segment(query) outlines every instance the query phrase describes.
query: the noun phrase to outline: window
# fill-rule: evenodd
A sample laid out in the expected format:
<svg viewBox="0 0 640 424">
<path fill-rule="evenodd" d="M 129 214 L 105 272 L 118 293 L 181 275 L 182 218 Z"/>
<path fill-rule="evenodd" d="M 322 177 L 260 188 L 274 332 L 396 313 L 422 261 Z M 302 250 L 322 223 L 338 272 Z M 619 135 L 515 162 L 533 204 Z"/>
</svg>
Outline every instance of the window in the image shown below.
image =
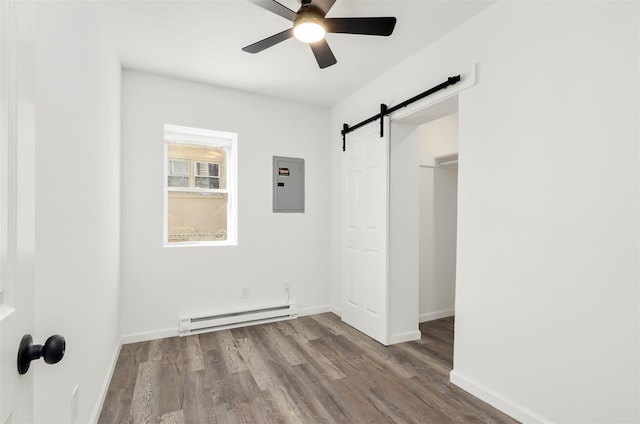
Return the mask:
<svg viewBox="0 0 640 424">
<path fill-rule="evenodd" d="M 166 174 L 164 179 L 165 195 L 164 246 L 208 246 L 237 244 L 237 134 L 210 130 L 170 125 L 165 125 L 165 170 Z"/>
<path fill-rule="evenodd" d="M 195 187 L 206 188 L 219 188 L 219 177 L 220 163 L 216 162 L 195 162 L 194 168 L 195 182 Z"/>
<path fill-rule="evenodd" d="M 189 160 L 179 159 L 169 159 L 168 182 L 168 187 L 189 187 L 190 176 L 189 171 Z"/>
</svg>

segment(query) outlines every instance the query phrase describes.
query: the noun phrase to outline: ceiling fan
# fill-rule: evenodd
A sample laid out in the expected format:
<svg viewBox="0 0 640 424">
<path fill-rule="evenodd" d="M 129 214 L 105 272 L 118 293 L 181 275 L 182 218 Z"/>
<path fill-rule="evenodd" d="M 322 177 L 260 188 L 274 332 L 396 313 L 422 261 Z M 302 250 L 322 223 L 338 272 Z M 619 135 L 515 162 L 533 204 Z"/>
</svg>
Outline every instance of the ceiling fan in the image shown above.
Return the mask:
<svg viewBox="0 0 640 424">
<path fill-rule="evenodd" d="M 325 39 L 325 33 L 341 33 L 367 35 L 388 36 L 392 34 L 396 23 L 396 17 L 364 17 L 342 18 L 325 18 L 336 0 L 300 0 L 301 6 L 297 13 L 274 0 L 248 0 L 253 3 L 280 16 L 293 22 L 293 27 L 245 47 L 241 50 L 251 53 L 258 53 L 292 37 L 309 44 L 320 68 L 325 68 L 338 62 Z"/>
</svg>

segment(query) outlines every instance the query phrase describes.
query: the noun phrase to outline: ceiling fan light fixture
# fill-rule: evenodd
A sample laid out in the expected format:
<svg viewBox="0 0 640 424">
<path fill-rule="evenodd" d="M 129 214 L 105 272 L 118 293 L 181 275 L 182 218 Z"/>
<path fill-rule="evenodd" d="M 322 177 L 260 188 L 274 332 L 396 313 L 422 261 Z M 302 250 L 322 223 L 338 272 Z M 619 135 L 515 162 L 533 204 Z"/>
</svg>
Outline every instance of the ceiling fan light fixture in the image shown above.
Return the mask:
<svg viewBox="0 0 640 424">
<path fill-rule="evenodd" d="M 294 34 L 295 38 L 304 43 L 315 43 L 325 38 L 326 32 L 325 28 L 318 19 L 310 18 L 302 18 L 297 20 L 294 26 Z"/>
<path fill-rule="evenodd" d="M 393 32 L 397 19 L 393 17 L 360 17 L 326 18 L 327 14 L 337 0 L 298 0 L 301 6 L 296 12 L 279 3 L 283 0 L 247 0 L 261 7 L 292 22 L 293 26 L 283 31 L 242 48 L 243 51 L 250 53 L 258 53 L 268 48 L 294 37 L 301 42 L 308 44 L 320 68 L 323 69 L 338 63 L 325 38 L 327 32 L 335 34 L 350 34 L 384 36 L 390 36 Z"/>
</svg>

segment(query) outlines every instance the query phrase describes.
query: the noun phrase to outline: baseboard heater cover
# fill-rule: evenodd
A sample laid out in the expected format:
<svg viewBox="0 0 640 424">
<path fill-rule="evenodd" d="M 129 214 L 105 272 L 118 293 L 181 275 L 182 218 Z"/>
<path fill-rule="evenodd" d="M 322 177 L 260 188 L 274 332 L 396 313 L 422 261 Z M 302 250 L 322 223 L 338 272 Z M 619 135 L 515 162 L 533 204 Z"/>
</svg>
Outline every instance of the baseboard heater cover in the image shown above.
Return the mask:
<svg viewBox="0 0 640 424">
<path fill-rule="evenodd" d="M 258 307 L 255 308 L 209 315 L 205 316 L 188 317 L 179 319 L 179 335 L 183 336 L 202 333 L 272 322 L 296 318 L 298 314 L 298 308 L 296 302 L 289 302 L 291 303 L 272 306 Z"/>
</svg>

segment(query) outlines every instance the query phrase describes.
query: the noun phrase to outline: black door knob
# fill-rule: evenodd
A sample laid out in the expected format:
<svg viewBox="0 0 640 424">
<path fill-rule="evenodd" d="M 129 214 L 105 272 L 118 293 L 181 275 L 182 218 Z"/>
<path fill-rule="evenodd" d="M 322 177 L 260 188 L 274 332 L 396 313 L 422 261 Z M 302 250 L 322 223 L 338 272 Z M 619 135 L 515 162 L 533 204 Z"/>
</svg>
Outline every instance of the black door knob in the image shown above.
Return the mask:
<svg viewBox="0 0 640 424">
<path fill-rule="evenodd" d="M 64 337 L 57 335 L 50 336 L 46 341 L 44 345 L 34 345 L 31 335 L 28 334 L 23 336 L 18 351 L 17 365 L 19 374 L 24 374 L 28 371 L 31 361 L 43 357 L 45 362 L 49 364 L 54 364 L 60 361 L 63 357 L 65 352 L 66 344 Z"/>
</svg>

